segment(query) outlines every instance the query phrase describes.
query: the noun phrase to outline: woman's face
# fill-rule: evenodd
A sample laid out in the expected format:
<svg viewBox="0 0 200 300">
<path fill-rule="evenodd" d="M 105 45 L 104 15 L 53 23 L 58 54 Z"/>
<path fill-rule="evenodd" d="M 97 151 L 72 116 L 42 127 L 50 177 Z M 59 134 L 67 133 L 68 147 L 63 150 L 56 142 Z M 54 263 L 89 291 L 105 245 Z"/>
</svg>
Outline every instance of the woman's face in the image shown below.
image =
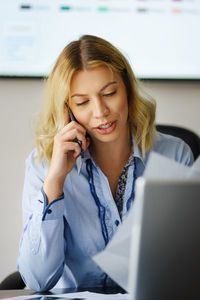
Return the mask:
<svg viewBox="0 0 200 300">
<path fill-rule="evenodd" d="M 128 105 L 126 89 L 122 79 L 120 75 L 111 71 L 107 66 L 101 66 L 88 70 L 82 70 L 75 73 L 72 78 L 71 85 L 71 97 L 69 101 L 69 104 L 76 119 L 87 131 L 91 137 L 93 141 L 110 142 L 128 135 Z"/>
</svg>

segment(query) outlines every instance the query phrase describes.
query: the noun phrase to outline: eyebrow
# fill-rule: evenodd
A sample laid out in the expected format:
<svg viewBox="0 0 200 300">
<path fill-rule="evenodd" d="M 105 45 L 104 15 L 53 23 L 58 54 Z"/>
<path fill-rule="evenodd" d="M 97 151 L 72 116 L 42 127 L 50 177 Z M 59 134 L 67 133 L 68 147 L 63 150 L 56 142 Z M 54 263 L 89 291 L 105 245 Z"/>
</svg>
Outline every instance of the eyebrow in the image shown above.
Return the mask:
<svg viewBox="0 0 200 300">
<path fill-rule="evenodd" d="M 100 93 L 101 92 L 109 86 L 115 84 L 117 84 L 117 81 L 113 81 L 108 83 L 106 85 L 100 89 Z M 87 96 L 87 94 L 83 94 L 75 93 L 77 94 L 73 94 L 71 97 L 71 98 L 76 97 L 82 97 Z"/>
<path fill-rule="evenodd" d="M 111 82 L 110 82 L 107 84 L 102 88 L 101 88 L 100 92 L 101 92 L 109 86 L 115 84 L 117 84 L 117 82 L 115 81 Z"/>
</svg>

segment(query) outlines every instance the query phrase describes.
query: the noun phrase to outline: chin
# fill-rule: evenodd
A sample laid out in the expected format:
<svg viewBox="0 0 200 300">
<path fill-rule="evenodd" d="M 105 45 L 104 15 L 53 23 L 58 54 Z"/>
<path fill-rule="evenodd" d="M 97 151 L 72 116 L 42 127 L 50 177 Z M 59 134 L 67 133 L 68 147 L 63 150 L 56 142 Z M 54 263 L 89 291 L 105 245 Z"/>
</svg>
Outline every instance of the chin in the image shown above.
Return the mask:
<svg viewBox="0 0 200 300">
<path fill-rule="evenodd" d="M 108 143 L 110 142 L 114 142 L 118 140 L 119 138 L 120 140 L 120 134 L 118 133 L 112 133 L 110 134 L 103 135 L 97 134 L 99 135 L 91 136 L 91 137 L 95 142 L 95 140 L 98 141 Z"/>
</svg>

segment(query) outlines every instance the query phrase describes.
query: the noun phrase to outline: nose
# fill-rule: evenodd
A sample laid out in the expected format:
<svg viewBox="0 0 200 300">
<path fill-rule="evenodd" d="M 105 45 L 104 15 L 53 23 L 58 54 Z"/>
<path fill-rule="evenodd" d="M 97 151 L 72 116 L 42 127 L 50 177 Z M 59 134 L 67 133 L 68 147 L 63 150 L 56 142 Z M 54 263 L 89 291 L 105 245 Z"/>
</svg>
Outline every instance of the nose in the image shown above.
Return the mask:
<svg viewBox="0 0 200 300">
<path fill-rule="evenodd" d="M 94 99 L 93 106 L 93 116 L 96 118 L 101 118 L 107 116 L 109 113 L 110 112 L 109 109 L 104 101 L 99 97 L 99 98 Z"/>
</svg>

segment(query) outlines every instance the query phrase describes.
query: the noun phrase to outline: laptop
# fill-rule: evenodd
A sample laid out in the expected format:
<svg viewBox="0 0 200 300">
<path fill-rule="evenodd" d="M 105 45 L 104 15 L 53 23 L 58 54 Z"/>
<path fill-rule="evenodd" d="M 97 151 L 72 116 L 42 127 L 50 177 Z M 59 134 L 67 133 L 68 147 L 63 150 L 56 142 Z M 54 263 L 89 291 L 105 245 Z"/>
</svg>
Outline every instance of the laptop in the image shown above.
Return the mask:
<svg viewBox="0 0 200 300">
<path fill-rule="evenodd" d="M 200 299 L 200 180 L 189 181 L 185 180 L 177 181 L 153 181 L 139 178 L 136 183 L 136 189 L 135 208 L 137 211 L 135 223 L 132 235 L 129 281 L 130 300 L 195 300 Z"/>
</svg>

